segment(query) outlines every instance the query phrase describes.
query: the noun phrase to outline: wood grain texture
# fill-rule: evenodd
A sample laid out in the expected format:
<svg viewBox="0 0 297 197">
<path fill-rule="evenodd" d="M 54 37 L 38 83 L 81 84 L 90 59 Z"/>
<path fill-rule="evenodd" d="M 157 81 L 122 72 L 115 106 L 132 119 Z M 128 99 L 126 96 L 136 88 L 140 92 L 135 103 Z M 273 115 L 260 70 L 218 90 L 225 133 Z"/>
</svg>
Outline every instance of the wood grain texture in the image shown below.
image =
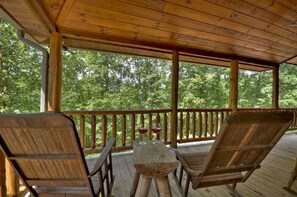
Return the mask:
<svg viewBox="0 0 297 197">
<path fill-rule="evenodd" d="M 139 173 L 148 176 L 155 177 L 162 176 L 160 177 L 166 176 L 170 172 L 177 167 L 178 164 L 176 159 L 174 155 L 175 154 L 171 152 L 166 148 L 165 144 L 160 141 L 150 140 L 147 140 L 143 141 L 134 141 L 133 145 L 134 159 L 134 166 Z"/>
<path fill-rule="evenodd" d="M 95 196 L 95 194 L 104 192 L 102 185 L 107 184 L 109 195 L 111 190 L 113 179 L 111 154 L 111 150 L 114 143 L 114 137 L 109 141 L 96 162 L 93 166 L 90 173 L 83 155 L 82 149 L 74 123 L 71 119 L 61 114 L 47 113 L 42 114 L 12 115 L 0 115 L 0 135 L 1 147 L 6 157 L 13 166 L 18 175 L 28 190 L 33 196 L 60 195 L 80 195 Z M 103 169 L 106 170 L 100 181 L 91 177 Z M 40 186 L 35 188 L 32 186 Z"/>
<path fill-rule="evenodd" d="M 293 118 L 293 114 L 289 112 L 236 112 L 232 114 L 225 120 L 220 132 L 215 141 L 209 153 L 183 154 L 176 152 L 177 157 L 188 176 L 188 179 L 191 181 L 193 189 L 212 186 L 241 182 L 245 182 L 254 171 L 259 168 L 262 161 L 282 136 L 289 127 Z M 189 183 L 187 182 L 184 195 L 187 196 Z M 178 180 L 182 180 L 181 176 Z"/>
<path fill-rule="evenodd" d="M 292 173 L 289 180 L 288 184 L 288 188 L 291 188 L 295 181 L 296 181 L 297 177 L 297 157 L 296 160 L 293 170 L 292 168 Z"/>
<path fill-rule="evenodd" d="M 1 197 L 5 197 L 7 192 L 6 186 L 6 182 L 5 167 L 5 157 L 3 153 L 2 152 L 1 150 L 0 152 L 0 195 Z"/>
<path fill-rule="evenodd" d="M 230 85 L 229 102 L 229 108 L 233 109 L 232 110 L 232 112 L 236 112 L 238 109 L 238 75 L 239 71 L 238 66 L 238 60 L 232 60 L 231 63 L 230 80 Z"/>
<path fill-rule="evenodd" d="M 171 93 L 171 139 L 170 137 L 171 143 L 171 147 L 177 147 L 177 116 L 178 110 L 177 112 L 178 104 L 178 89 L 179 71 L 179 52 L 177 51 L 173 51 L 172 54 L 172 69 Z"/>
<path fill-rule="evenodd" d="M 238 183 L 236 187 L 237 193 L 244 197 L 267 196 L 278 196 L 295 197 L 295 195 L 283 189 L 282 187 L 287 186 L 290 175 L 295 164 L 297 149 L 296 143 L 297 135 L 293 133 L 285 134 L 264 160 L 261 164 L 261 168 L 257 169 L 249 179 L 244 183 Z M 133 166 L 133 153 L 127 151 L 126 153 L 113 155 L 114 169 L 116 176 L 113 191 L 114 196 L 129 196 L 133 181 L 135 169 Z M 218 196 L 230 197 L 234 196 L 225 185 L 204 188 L 200 188 L 197 190 L 193 190 L 190 184 L 188 196 L 192 197 L 201 196 Z M 182 153 L 188 153 L 207 152 L 211 149 L 212 142 L 204 142 L 188 145 L 179 146 L 177 150 Z M 173 177 L 171 173 L 169 176 L 169 182 L 172 194 L 172 196 L 177 197 L 181 196 Z M 153 182 L 147 196 L 152 197 L 158 196 Z M 297 192 L 297 181 L 292 185 L 291 190 Z M 186 179 L 185 172 L 183 178 Z"/>
<path fill-rule="evenodd" d="M 90 0 L 40 0 L 36 1 L 28 0 L 17 0 L 11 1 L 1 0 L 1 6 L 8 17 L 9 16 L 27 32 L 40 43 L 49 44 L 50 32 L 59 31 L 66 38 L 65 46 L 87 49 L 98 50 L 169 59 L 171 55 L 170 51 L 174 50 L 190 54 L 186 56 L 181 55 L 181 60 L 199 63 L 209 57 L 218 58 L 214 61 L 207 61 L 213 64 L 226 66 L 226 62 L 237 58 L 240 64 L 252 69 L 262 65 L 269 67 L 274 67 L 283 62 L 297 63 L 297 38 L 295 25 L 296 21 L 296 6 L 292 1 L 268 0 L 259 1 L 255 0 L 229 1 L 205 0 L 188 1 L 172 0 L 163 1 L 149 0 L 144 1 L 136 0 L 111 0 L 107 1 L 101 0 L 96 1 Z M 194 58 L 198 55 L 204 56 L 204 58 Z M 96 44 L 88 44 L 92 39 Z M 80 42 L 70 41 L 74 38 Z M 143 49 L 138 52 L 137 48 Z"/>
<path fill-rule="evenodd" d="M 50 53 L 49 66 L 48 87 L 48 110 L 51 111 L 56 112 L 60 112 L 61 110 L 61 105 L 62 83 L 62 34 L 58 32 L 53 32 L 51 33 L 50 42 Z"/>
</svg>

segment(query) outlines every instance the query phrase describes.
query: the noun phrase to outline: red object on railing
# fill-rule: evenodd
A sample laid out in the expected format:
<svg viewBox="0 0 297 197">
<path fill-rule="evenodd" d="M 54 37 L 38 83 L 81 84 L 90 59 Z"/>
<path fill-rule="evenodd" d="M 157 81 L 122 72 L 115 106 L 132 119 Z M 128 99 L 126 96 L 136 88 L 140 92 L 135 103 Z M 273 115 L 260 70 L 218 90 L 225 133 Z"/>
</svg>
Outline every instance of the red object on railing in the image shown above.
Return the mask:
<svg viewBox="0 0 297 197">
<path fill-rule="evenodd" d="M 158 127 L 156 128 L 152 128 L 153 133 L 158 134 L 159 134 L 161 130 L 162 129 Z"/>
<path fill-rule="evenodd" d="M 144 134 L 148 132 L 148 129 L 146 128 L 140 128 L 139 131 L 139 133 Z"/>
</svg>

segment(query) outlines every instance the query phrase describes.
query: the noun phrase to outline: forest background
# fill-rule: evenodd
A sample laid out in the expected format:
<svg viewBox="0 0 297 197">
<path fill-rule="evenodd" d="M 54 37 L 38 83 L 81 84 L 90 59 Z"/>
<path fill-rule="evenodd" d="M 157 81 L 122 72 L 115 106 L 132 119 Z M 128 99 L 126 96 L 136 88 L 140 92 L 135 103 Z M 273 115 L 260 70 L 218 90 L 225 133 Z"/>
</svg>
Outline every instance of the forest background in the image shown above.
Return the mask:
<svg viewBox="0 0 297 197">
<path fill-rule="evenodd" d="M 99 52 L 68 49 L 63 51 L 62 111 L 75 110 L 126 110 L 149 109 L 161 109 L 170 108 L 171 96 L 171 61 L 123 55 Z M 28 113 L 39 112 L 41 72 L 41 66 L 42 58 L 41 53 L 19 41 L 16 35 L 16 29 L 0 18 L 0 29 L 1 33 L 0 46 L 0 113 Z M 198 64 L 180 63 L 179 94 L 179 108 L 228 108 L 229 84 L 230 69 L 219 67 Z M 239 75 L 239 108 L 272 108 L 272 70 L 261 72 L 256 72 L 240 70 Z M 297 66 L 284 64 L 280 68 L 280 84 L 279 107 L 297 107 Z"/>
</svg>

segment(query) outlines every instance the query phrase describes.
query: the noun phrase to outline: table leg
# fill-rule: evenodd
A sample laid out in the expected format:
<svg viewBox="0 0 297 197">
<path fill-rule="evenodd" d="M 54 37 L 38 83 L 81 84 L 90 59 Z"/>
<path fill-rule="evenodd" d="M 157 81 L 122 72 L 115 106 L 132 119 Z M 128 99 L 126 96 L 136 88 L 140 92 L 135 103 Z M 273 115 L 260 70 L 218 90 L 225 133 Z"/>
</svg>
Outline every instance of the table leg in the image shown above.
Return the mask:
<svg viewBox="0 0 297 197">
<path fill-rule="evenodd" d="M 169 182 L 168 177 L 169 176 L 164 176 L 166 177 L 159 177 L 157 178 L 157 182 L 159 190 L 159 193 L 160 197 L 172 197 L 172 195 Z"/>
<path fill-rule="evenodd" d="M 132 186 L 130 193 L 130 197 L 134 197 L 136 192 L 139 181 L 140 175 L 136 170 L 135 172 Z"/>
<path fill-rule="evenodd" d="M 140 180 L 136 191 L 136 195 L 134 196 L 139 197 L 147 197 L 148 195 L 148 194 L 150 187 L 152 179 L 152 178 L 144 176 L 145 175 L 140 175 Z"/>
<path fill-rule="evenodd" d="M 288 188 L 292 188 L 290 187 L 292 186 L 294 182 L 297 177 L 297 157 L 296 159 L 295 166 L 292 172 L 292 174 L 289 180 L 288 187 Z"/>
</svg>

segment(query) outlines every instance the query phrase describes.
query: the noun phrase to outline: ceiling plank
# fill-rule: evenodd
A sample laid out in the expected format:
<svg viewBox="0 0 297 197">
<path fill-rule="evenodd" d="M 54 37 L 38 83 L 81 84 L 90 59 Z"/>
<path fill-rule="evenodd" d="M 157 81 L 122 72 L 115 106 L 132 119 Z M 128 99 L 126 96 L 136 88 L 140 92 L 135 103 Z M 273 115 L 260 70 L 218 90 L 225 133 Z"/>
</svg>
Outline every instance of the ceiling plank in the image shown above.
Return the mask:
<svg viewBox="0 0 297 197">
<path fill-rule="evenodd" d="M 160 26 L 163 24 L 171 24 L 180 27 L 190 28 L 194 30 L 205 31 L 209 33 L 216 34 L 222 34 L 235 39 L 244 39 L 245 41 L 248 39 L 252 42 L 256 43 L 265 42 L 267 46 L 272 46 L 272 47 L 281 45 L 288 46 L 283 48 L 289 48 L 297 46 L 297 40 L 293 41 L 287 39 L 277 35 L 272 34 L 269 32 L 256 29 L 251 27 L 248 29 L 242 24 L 236 22 L 224 20 L 224 19 L 220 21 L 220 18 L 215 16 L 205 15 L 203 18 L 201 15 L 197 16 L 190 17 L 185 17 L 184 13 L 180 13 L 175 12 L 171 13 L 160 12 L 147 7 L 136 6 L 135 3 L 131 4 L 129 0 L 113 1 L 115 0 L 103 1 L 77 0 L 75 4 L 78 6 L 81 11 L 85 10 L 86 12 L 94 10 L 101 12 L 106 9 L 106 12 L 102 12 L 110 16 L 115 20 L 119 19 L 113 15 L 113 16 L 107 11 L 112 11 L 116 13 L 124 14 L 145 19 L 155 20 Z M 193 12 L 193 10 L 186 9 L 185 12 Z M 218 26 L 218 20 L 221 25 Z M 135 21 L 132 17 L 131 20 Z M 206 20 L 204 21 L 205 16 Z M 198 12 L 194 12 L 195 14 Z"/>
<path fill-rule="evenodd" d="M 63 39 L 65 45 L 70 48 L 80 48 L 82 47 L 87 50 L 92 50 L 106 52 L 116 53 L 129 55 L 133 55 L 145 57 L 149 57 L 162 59 L 167 60 L 171 60 L 172 52 L 170 51 L 163 51 L 154 49 L 150 50 L 137 46 L 127 46 L 116 44 L 111 44 L 93 41 L 79 40 L 80 39 L 70 38 L 66 35 L 63 35 L 66 37 Z M 201 56 L 190 54 L 184 53 L 180 53 L 180 61 L 185 62 L 199 64 L 203 64 L 217 66 L 230 67 L 230 60 L 224 59 L 218 59 L 210 57 Z M 271 68 L 266 66 L 260 65 L 251 64 L 243 62 L 240 62 L 239 67 L 241 69 L 256 71 L 264 71 Z"/>
<path fill-rule="evenodd" d="M 71 9 L 75 0 L 65 0 L 64 5 L 63 3 L 62 9 L 61 9 L 57 18 L 56 23 L 56 24 L 59 29 L 63 24 Z"/>
<path fill-rule="evenodd" d="M 112 11 L 104 9 L 84 6 L 84 9 L 81 9 L 82 5 L 77 4 L 73 6 L 72 12 L 68 15 L 70 19 L 97 25 L 111 27 L 111 26 L 116 27 L 127 28 L 126 22 L 127 23 L 134 26 L 130 29 L 137 29 L 141 33 L 146 33 L 146 34 L 152 30 L 152 35 L 159 35 L 158 32 L 170 32 L 171 35 L 176 34 L 187 35 L 204 39 L 209 39 L 216 42 L 222 42 L 226 44 L 230 44 L 234 45 L 241 46 L 255 50 L 265 51 L 272 54 L 275 53 L 279 54 L 283 54 L 286 56 L 290 56 L 297 53 L 297 48 L 293 48 L 292 43 L 290 47 L 284 45 L 278 44 L 271 45 L 271 41 L 263 39 L 258 39 L 258 40 L 251 36 L 247 37 L 247 36 L 236 37 L 236 42 L 234 42 L 234 35 L 230 33 L 224 29 L 217 29 L 216 33 L 212 33 L 204 26 L 200 27 L 199 24 L 192 26 L 195 28 L 190 28 L 182 26 L 178 26 L 173 24 L 163 22 L 139 17 L 117 12 Z M 140 30 L 143 29 L 143 32 Z M 145 29 L 141 28 L 144 27 Z"/>
<path fill-rule="evenodd" d="M 55 21 L 56 20 L 61 9 L 65 1 L 66 0 L 41 0 L 47 9 L 50 14 L 51 14 L 51 18 Z"/>
<path fill-rule="evenodd" d="M 74 21 L 70 20 L 66 22 L 68 25 L 67 27 L 76 31 L 76 34 L 81 35 L 82 32 L 77 29 L 77 27 L 81 27 L 85 31 L 105 37 L 108 35 L 113 36 L 108 39 L 115 39 L 122 40 L 123 43 L 129 39 L 130 43 L 146 41 L 151 42 L 156 44 L 161 43 L 168 45 L 184 46 L 188 48 L 196 48 L 210 51 L 210 52 L 215 50 L 221 52 L 223 52 L 231 54 L 235 53 L 237 54 L 245 52 L 245 56 L 252 56 L 257 57 L 260 59 L 264 58 L 268 58 L 274 57 L 278 61 L 290 57 L 290 55 L 282 56 L 274 54 L 270 54 L 266 52 L 262 51 L 258 51 L 251 49 L 245 48 L 241 46 L 229 46 L 222 43 L 196 37 L 177 34 L 174 34 L 174 38 L 172 41 L 172 36 L 169 38 L 161 35 L 155 34 L 147 34 L 143 31 L 144 32 L 139 33 L 139 28 L 134 32 L 127 29 L 117 29 L 112 26 L 108 27 L 97 25 L 95 29 L 93 25 L 86 22 L 81 23 Z M 215 43 L 216 48 L 212 47 Z M 62 34 L 65 31 L 61 30 Z"/>
<path fill-rule="evenodd" d="M 54 22 L 43 3 L 42 4 L 41 0 L 24 0 L 26 3 L 35 13 L 47 28 L 48 28 L 49 32 L 53 32 L 56 31 L 55 24 Z"/>
<path fill-rule="evenodd" d="M 19 29 L 21 27 L 28 34 L 38 42 L 42 42 L 48 38 L 49 38 L 49 33 L 47 28 L 43 22 L 38 18 L 37 20 L 37 17 L 23 0 L 13 0 L 15 1 L 0 0 L 0 6 L 2 10 L 7 13 L 6 14 L 6 16 L 10 17 L 10 19 L 15 21 L 16 26 L 15 27 Z"/>
<path fill-rule="evenodd" d="M 287 39 L 291 42 L 296 42 L 297 36 L 290 31 L 281 28 L 272 24 L 234 11 L 205 1 L 199 1 L 199 4 L 188 1 L 170 0 L 171 3 L 167 3 L 166 8 L 163 10 L 167 13 L 178 15 L 181 17 L 186 17 L 195 20 L 199 19 L 212 24 L 219 26 L 223 26 L 227 27 L 231 29 L 237 29 L 242 28 L 247 33 L 257 32 L 261 31 L 267 35 L 269 35 L 269 39 L 275 36 L 279 37 L 281 39 Z"/>
<path fill-rule="evenodd" d="M 120 32 L 124 37 L 112 36 L 112 34 L 101 34 L 89 32 L 82 32 L 76 31 L 72 29 L 66 28 L 61 28 L 63 34 L 77 35 L 78 38 L 83 37 L 88 37 L 97 39 L 102 40 L 109 40 L 117 42 L 132 44 L 157 48 L 168 50 L 177 50 L 183 52 L 202 55 L 210 57 L 214 57 L 226 59 L 236 59 L 240 61 L 253 63 L 255 64 L 266 65 L 272 67 L 278 66 L 278 60 L 272 61 L 268 61 L 260 58 L 260 56 L 257 58 L 248 57 L 225 53 L 221 52 L 216 52 L 220 50 L 212 51 L 208 50 L 196 49 L 188 43 L 181 43 L 178 46 L 166 43 L 159 38 L 159 42 L 155 42 L 147 41 L 151 36 L 146 36 L 147 39 L 139 40 L 134 39 L 135 34 L 127 32 Z"/>
</svg>

